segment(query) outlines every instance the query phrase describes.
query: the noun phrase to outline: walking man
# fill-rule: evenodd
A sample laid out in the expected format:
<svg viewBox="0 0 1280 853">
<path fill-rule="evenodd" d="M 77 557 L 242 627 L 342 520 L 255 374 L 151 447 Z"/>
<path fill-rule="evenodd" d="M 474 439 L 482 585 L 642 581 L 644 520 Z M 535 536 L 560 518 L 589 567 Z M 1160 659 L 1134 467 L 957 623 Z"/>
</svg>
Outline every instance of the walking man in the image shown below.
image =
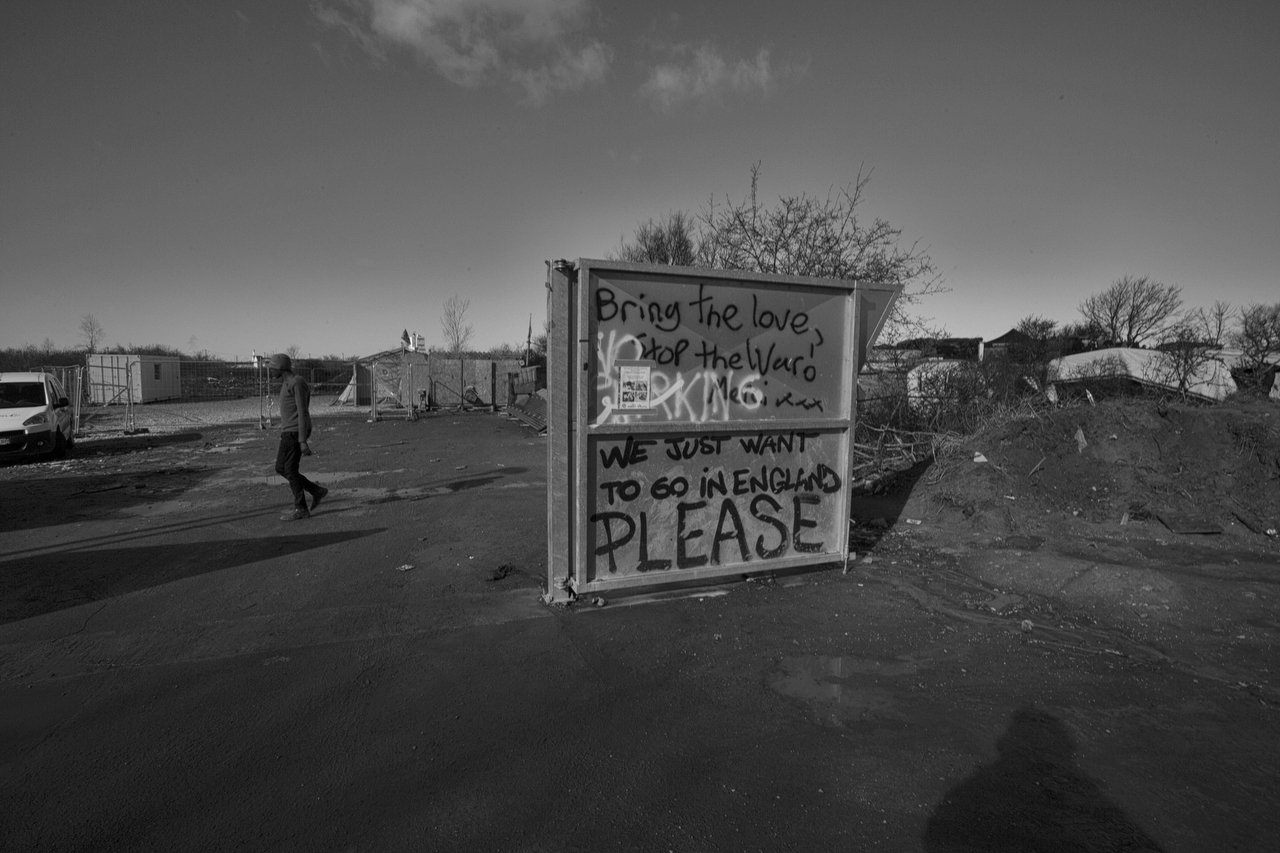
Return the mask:
<svg viewBox="0 0 1280 853">
<path fill-rule="evenodd" d="M 293 372 L 291 360 L 287 354 L 279 353 L 271 357 L 269 365 L 271 378 L 281 380 L 279 403 L 281 419 L 281 433 L 275 468 L 276 472 L 288 481 L 293 497 L 294 509 L 281 518 L 286 521 L 306 519 L 328 493 L 328 489 L 307 479 L 299 472 L 301 456 L 311 456 L 309 442 L 312 426 L 309 409 L 310 389 L 307 383 Z M 309 511 L 306 499 L 307 493 L 313 497 Z"/>
</svg>

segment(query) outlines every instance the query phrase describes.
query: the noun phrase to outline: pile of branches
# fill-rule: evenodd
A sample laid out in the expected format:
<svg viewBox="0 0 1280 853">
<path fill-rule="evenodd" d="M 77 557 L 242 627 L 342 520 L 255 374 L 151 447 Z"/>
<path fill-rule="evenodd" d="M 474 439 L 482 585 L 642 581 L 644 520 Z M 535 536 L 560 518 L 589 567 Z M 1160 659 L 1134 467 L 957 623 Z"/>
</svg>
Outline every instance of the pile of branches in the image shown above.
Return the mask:
<svg viewBox="0 0 1280 853">
<path fill-rule="evenodd" d="M 859 424 L 851 448 L 851 475 L 855 485 L 865 485 L 908 469 L 922 462 L 938 458 L 948 444 L 960 440 L 959 435 L 907 430 L 888 426 L 878 427 L 873 425 Z"/>
<path fill-rule="evenodd" d="M 860 419 L 856 426 L 854 440 L 851 444 L 851 475 L 855 485 L 868 485 L 926 462 L 931 463 L 930 482 L 939 481 L 960 460 L 969 460 L 966 449 L 971 437 L 1015 420 L 1040 419 L 1047 404 L 1040 400 L 1028 397 L 1001 405 L 989 404 L 979 412 L 976 407 L 970 410 L 970 416 L 964 423 L 965 429 L 909 429 L 891 424 L 877 425 Z"/>
</svg>

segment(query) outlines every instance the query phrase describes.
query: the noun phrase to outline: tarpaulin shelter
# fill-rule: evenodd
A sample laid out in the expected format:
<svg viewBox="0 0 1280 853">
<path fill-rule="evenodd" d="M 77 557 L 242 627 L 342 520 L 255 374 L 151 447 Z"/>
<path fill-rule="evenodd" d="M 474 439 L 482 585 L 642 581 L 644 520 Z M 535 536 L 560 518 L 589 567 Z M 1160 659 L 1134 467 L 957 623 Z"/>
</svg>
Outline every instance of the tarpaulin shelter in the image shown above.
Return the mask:
<svg viewBox="0 0 1280 853">
<path fill-rule="evenodd" d="M 407 408 L 425 403 L 431 389 L 430 362 L 427 353 L 398 348 L 374 354 L 361 359 L 354 364 L 351 380 L 336 401 L 335 405 L 369 406 L 376 400 L 377 405 Z"/>
</svg>

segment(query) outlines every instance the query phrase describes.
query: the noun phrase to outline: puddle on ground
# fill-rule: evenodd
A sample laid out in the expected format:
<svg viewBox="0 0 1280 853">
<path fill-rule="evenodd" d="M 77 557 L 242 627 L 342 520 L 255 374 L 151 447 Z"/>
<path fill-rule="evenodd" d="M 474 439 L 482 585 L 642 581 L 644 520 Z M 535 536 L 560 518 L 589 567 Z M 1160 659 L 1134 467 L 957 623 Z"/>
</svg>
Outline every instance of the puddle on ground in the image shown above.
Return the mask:
<svg viewBox="0 0 1280 853">
<path fill-rule="evenodd" d="M 897 709 L 893 692 L 875 685 L 875 677 L 892 677 L 915 674 L 919 668 L 918 663 L 903 661 L 881 661 L 851 657 L 800 656 L 783 659 L 778 668 L 768 679 L 769 687 L 779 694 L 808 704 L 821 725 L 840 727 L 853 723 L 877 719 L 898 720 L 904 718 Z"/>
</svg>

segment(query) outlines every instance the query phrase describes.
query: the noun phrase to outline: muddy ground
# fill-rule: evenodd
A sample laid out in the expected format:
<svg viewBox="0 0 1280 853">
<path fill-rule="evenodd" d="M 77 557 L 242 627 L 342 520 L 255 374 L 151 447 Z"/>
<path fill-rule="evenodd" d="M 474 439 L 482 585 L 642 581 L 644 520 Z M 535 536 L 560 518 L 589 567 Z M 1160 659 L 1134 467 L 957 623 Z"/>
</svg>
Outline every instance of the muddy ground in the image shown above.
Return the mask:
<svg viewBox="0 0 1280 853">
<path fill-rule="evenodd" d="M 64 462 L 0 466 L 0 846 L 5 849 L 562 850 L 1268 850 L 1280 829 L 1272 802 L 1280 780 L 1280 687 L 1275 680 L 1280 546 L 1269 533 L 1280 510 L 1280 434 L 1274 405 L 1188 409 L 1133 401 L 1044 412 L 997 426 L 856 500 L 850 568 L 726 584 L 700 593 L 633 597 L 594 607 L 547 608 L 538 601 L 545 575 L 545 438 L 500 414 L 433 415 L 416 422 L 325 416 L 304 469 L 334 490 L 310 522 L 281 523 L 288 490 L 271 472 L 275 438 L 249 422 L 220 427 L 199 414 L 133 437 L 101 431 Z"/>
</svg>

